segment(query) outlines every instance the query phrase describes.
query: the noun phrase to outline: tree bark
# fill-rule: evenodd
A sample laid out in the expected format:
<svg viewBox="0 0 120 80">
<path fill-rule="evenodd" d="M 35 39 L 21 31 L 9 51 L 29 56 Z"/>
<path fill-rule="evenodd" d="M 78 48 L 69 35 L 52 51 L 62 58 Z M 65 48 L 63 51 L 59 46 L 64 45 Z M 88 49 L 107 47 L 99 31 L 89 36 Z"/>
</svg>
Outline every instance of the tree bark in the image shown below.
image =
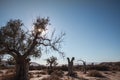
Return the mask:
<svg viewBox="0 0 120 80">
<path fill-rule="evenodd" d="M 29 80 L 28 74 L 29 68 L 29 61 L 31 60 L 27 59 L 21 59 L 19 58 L 16 62 L 16 71 L 15 80 Z"/>
<path fill-rule="evenodd" d="M 50 62 L 50 68 L 52 71 L 52 64 Z"/>
<path fill-rule="evenodd" d="M 73 75 L 73 63 L 74 57 L 72 57 L 71 62 L 69 58 L 67 58 L 68 62 L 68 75 L 71 76 Z"/>
<path fill-rule="evenodd" d="M 85 75 L 87 70 L 86 69 L 86 62 L 83 62 L 84 68 L 84 73 Z"/>
</svg>

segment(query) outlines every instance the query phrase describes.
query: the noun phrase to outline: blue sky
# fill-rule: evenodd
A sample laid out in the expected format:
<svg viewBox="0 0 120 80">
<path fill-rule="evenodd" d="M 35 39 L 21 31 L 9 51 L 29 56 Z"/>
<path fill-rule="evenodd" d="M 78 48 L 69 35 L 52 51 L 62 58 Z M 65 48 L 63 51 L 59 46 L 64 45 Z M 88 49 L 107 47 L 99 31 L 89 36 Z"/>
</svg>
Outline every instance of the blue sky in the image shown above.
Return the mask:
<svg viewBox="0 0 120 80">
<path fill-rule="evenodd" d="M 82 59 L 88 62 L 92 62 L 115 61 L 120 61 L 120 1 L 118 0 L 0 0 L 0 26 L 3 26 L 10 19 L 21 19 L 27 28 L 30 29 L 34 21 L 38 16 L 45 17 L 50 17 L 50 21 L 51 25 L 52 28 L 56 28 L 56 32 L 60 33 L 61 31 L 66 32 L 65 40 L 64 41 L 63 46 L 63 50 L 65 53 L 66 57 L 75 57 L 77 62 L 78 59 Z M 60 63 L 66 63 L 66 59 L 60 59 L 62 58 L 58 55 L 60 54 L 53 53 L 55 54 L 43 54 L 41 58 L 39 59 L 32 59 L 32 61 L 35 61 L 42 64 L 45 63 L 44 59 L 52 55 L 57 56 L 59 60 Z"/>
</svg>

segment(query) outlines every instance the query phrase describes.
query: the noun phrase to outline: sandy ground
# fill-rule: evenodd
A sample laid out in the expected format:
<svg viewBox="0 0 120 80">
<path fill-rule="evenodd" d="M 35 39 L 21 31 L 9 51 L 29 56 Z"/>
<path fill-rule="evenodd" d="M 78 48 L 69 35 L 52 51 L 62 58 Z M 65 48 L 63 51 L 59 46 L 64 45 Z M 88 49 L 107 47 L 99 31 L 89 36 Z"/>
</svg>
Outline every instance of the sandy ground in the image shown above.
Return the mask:
<svg viewBox="0 0 120 80">
<path fill-rule="evenodd" d="M 89 80 L 120 80 L 120 71 L 113 72 L 111 71 L 98 71 L 103 74 L 102 75 L 106 76 L 104 78 L 98 77 L 91 77 L 87 76 L 87 73 L 86 75 L 81 72 L 77 72 L 79 76 Z"/>
<path fill-rule="evenodd" d="M 94 77 L 90 77 L 86 75 L 88 74 L 83 74 L 82 72 L 78 72 L 77 70 L 77 75 L 78 75 L 79 78 L 73 78 L 71 77 L 66 76 L 66 73 L 68 72 L 64 72 L 64 76 L 60 79 L 65 80 L 80 80 L 82 79 L 78 79 L 81 78 L 86 78 L 84 79 L 91 80 L 120 80 L 120 71 L 101 71 L 99 72 L 103 74 L 102 75 L 106 76 L 104 78 Z M 51 76 L 46 74 L 42 74 L 39 72 L 43 72 L 45 71 L 34 70 L 33 71 L 29 71 L 30 76 L 31 74 L 31 79 L 29 80 L 41 80 L 46 77 L 47 77 Z M 10 70 L 8 73 L 8 70 L 0 70 L 0 80 L 2 80 L 2 77 L 9 74 L 13 74 L 12 73 Z"/>
</svg>

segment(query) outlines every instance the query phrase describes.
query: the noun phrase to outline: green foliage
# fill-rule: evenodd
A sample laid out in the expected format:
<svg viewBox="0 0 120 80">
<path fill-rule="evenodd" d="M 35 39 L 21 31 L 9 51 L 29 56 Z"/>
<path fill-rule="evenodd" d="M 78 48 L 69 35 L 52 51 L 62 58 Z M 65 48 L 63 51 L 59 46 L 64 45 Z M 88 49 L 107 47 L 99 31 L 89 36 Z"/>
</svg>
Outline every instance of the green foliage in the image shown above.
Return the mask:
<svg viewBox="0 0 120 80">
<path fill-rule="evenodd" d="M 50 35 L 49 37 L 47 33 L 43 34 L 45 32 L 48 30 L 47 28 L 49 24 L 49 19 L 47 18 L 37 18 L 35 22 L 32 24 L 34 25 L 33 30 L 29 31 L 31 30 L 24 30 L 24 25 L 21 20 L 17 19 L 19 20 L 10 20 L 6 25 L 1 27 L 0 30 L 0 54 L 7 54 L 12 55 L 15 59 L 19 56 L 23 56 L 23 58 L 27 58 L 31 56 L 36 57 L 40 57 L 42 52 L 45 51 L 49 50 L 50 49 L 57 51 L 57 52 L 62 54 L 64 52 L 60 51 L 60 43 L 61 43 L 63 39 L 64 33 L 62 34 L 58 37 L 53 37 L 54 35 L 55 34 L 51 33 L 51 37 Z"/>
</svg>

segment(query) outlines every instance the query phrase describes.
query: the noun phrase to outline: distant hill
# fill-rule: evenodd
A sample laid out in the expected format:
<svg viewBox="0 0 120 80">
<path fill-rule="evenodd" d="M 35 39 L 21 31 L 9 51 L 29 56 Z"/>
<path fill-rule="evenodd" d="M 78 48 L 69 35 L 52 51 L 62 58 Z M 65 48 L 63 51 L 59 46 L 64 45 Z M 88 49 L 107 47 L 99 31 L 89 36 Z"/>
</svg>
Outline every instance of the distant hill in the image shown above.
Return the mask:
<svg viewBox="0 0 120 80">
<path fill-rule="evenodd" d="M 116 70 L 120 71 L 120 62 L 103 62 L 98 65 L 105 66 L 109 67 L 109 70 Z"/>
<path fill-rule="evenodd" d="M 39 66 L 41 65 L 35 62 L 30 62 L 30 66 Z"/>
<path fill-rule="evenodd" d="M 113 66 L 120 66 L 120 62 L 104 62 L 100 63 L 100 65 Z"/>
<path fill-rule="evenodd" d="M 10 66 L 14 66 L 13 65 L 9 65 L 7 61 L 6 60 L 2 60 L 0 63 L 0 65 L 8 67 Z M 30 62 L 30 66 L 41 66 L 41 65 L 35 62 Z"/>
</svg>

